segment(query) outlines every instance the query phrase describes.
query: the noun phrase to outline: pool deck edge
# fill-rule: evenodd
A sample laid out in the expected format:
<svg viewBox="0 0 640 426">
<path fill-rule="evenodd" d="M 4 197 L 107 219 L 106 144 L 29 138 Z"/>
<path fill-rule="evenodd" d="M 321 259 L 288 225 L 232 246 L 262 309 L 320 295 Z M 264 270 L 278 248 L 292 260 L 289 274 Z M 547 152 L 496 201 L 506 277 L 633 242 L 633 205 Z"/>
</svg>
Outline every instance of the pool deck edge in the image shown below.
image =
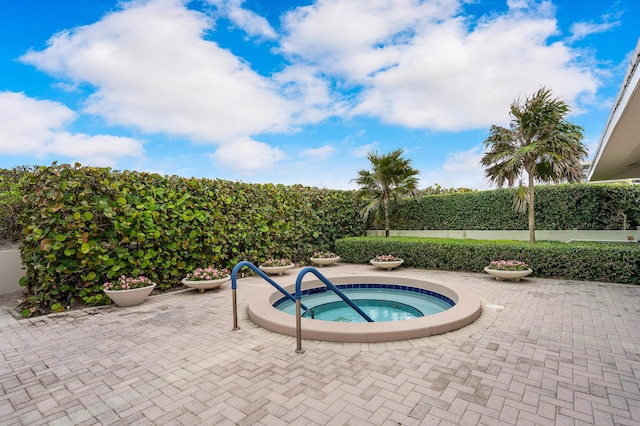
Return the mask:
<svg viewBox="0 0 640 426">
<path fill-rule="evenodd" d="M 330 277 L 331 282 L 337 285 L 363 283 L 390 284 L 398 284 L 426 289 L 443 294 L 455 301 L 456 305 L 446 311 L 420 318 L 398 321 L 370 323 L 352 323 L 323 321 L 301 318 L 301 334 L 303 339 L 347 343 L 375 343 L 399 341 L 421 338 L 447 333 L 469 325 L 479 318 L 482 313 L 482 304 L 479 297 L 472 292 L 454 285 L 397 274 L 390 275 L 383 273 Z M 289 336 L 296 336 L 295 316 L 280 311 L 271 305 L 281 294 L 273 288 L 266 288 L 251 297 L 248 306 L 248 317 L 257 325 L 271 331 Z M 302 284 L 304 289 L 325 286 L 315 278 Z M 283 285 L 285 290 L 293 293 L 295 285 Z"/>
</svg>

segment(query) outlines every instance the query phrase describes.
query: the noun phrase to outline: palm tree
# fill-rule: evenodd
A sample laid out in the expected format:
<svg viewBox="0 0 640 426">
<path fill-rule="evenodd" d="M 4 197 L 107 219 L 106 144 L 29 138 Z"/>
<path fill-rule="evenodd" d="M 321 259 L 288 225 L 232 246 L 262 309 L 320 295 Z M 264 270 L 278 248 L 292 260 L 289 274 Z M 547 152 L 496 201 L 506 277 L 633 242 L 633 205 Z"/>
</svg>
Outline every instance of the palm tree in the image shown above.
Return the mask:
<svg viewBox="0 0 640 426">
<path fill-rule="evenodd" d="M 514 200 L 514 207 L 521 212 L 528 211 L 529 239 L 531 243 L 535 243 L 534 196 L 534 181 L 559 183 L 561 181 L 575 182 L 580 181 L 582 168 L 580 163 L 587 155 L 587 147 L 581 142 L 583 127 L 567 122 L 565 117 L 570 111 L 570 107 L 564 101 L 552 97 L 551 90 L 543 87 L 532 96 L 523 101 L 517 100 L 512 103 L 510 111 L 511 121 L 509 129 L 493 125 L 484 144 L 486 151 L 480 163 L 485 167 L 485 174 L 491 182 L 501 187 L 506 183 L 511 187 L 518 181 L 518 187 Z M 527 174 L 527 186 L 523 185 L 523 173 Z"/>
<path fill-rule="evenodd" d="M 360 186 L 358 197 L 366 197 L 370 200 L 360 213 L 365 221 L 370 213 L 377 212 L 382 204 L 384 210 L 385 220 L 385 236 L 389 237 L 389 209 L 390 199 L 405 196 L 418 196 L 417 185 L 418 181 L 416 177 L 420 172 L 411 167 L 411 160 L 402 157 L 403 150 L 399 149 L 388 154 L 378 155 L 377 151 L 366 155 L 372 166 L 372 170 L 359 170 L 357 179 L 352 179 Z"/>
</svg>

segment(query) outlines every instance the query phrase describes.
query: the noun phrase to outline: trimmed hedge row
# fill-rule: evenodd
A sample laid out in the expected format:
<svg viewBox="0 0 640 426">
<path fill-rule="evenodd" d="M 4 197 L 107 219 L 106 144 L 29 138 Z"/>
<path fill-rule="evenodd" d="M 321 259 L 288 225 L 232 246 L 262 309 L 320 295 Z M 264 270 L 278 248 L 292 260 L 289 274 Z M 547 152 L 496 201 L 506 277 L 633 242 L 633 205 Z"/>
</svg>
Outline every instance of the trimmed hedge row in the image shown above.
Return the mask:
<svg viewBox="0 0 640 426">
<path fill-rule="evenodd" d="M 347 262 L 365 263 L 376 254 L 389 253 L 401 255 L 411 267 L 479 271 L 491 260 L 516 257 L 534 265 L 535 275 L 636 283 L 638 256 L 634 245 L 605 246 L 510 243 L 473 241 L 385 239 L 380 240 L 336 239 L 363 234 L 363 226 L 354 192 L 281 185 L 257 185 L 219 180 L 191 179 L 153 174 L 54 164 L 16 175 L 23 185 L 17 189 L 13 174 L 6 191 L 14 206 L 19 195 L 23 193 L 20 218 L 23 262 L 28 267 L 22 283 L 27 289 L 26 315 L 62 310 L 66 300 L 80 298 L 89 304 L 109 303 L 101 292 L 103 283 L 120 275 L 145 275 L 156 281 L 162 290 L 176 285 L 187 272 L 196 267 L 211 266 L 231 268 L 240 260 L 249 260 L 257 264 L 270 257 L 283 257 L 298 261 L 305 260 L 313 250 L 337 250 Z M 632 228 L 640 222 L 640 187 L 632 185 L 563 185 L 537 188 L 537 229 L 621 229 L 624 218 Z M 526 229 L 526 216 L 515 213 L 511 207 L 513 189 L 429 196 L 395 205 L 394 229 Z"/>
<path fill-rule="evenodd" d="M 525 242 L 507 241 L 464 240 L 396 237 L 355 237 L 336 240 L 336 251 L 346 263 L 367 263 L 376 255 L 393 254 L 404 259 L 406 266 L 419 268 L 455 271 L 480 272 L 492 261 L 514 259 L 523 261 L 531 266 L 533 270 L 532 276 L 565 279 L 640 284 L 640 245 L 636 243 L 573 243 L 539 242 L 534 245 Z"/>
<path fill-rule="evenodd" d="M 601 185 L 585 184 L 569 184 L 535 187 L 535 197 L 536 230 L 604 230 L 623 229 L 625 217 L 628 229 L 636 229 L 640 224 L 640 185 L 622 183 Z M 512 208 L 515 189 L 508 188 L 487 191 L 456 193 L 426 196 L 416 200 L 404 200 L 392 204 L 392 211 L 390 215 L 391 229 L 408 230 L 528 230 L 527 215 L 518 213 Z"/>
<path fill-rule="evenodd" d="M 20 212 L 23 210 L 22 195 L 20 189 L 20 183 L 35 168 L 27 166 L 23 166 L 10 169 L 0 169 L 0 240 L 19 241 L 22 231 L 19 221 Z"/>
<path fill-rule="evenodd" d="M 22 259 L 27 268 L 22 284 L 27 288 L 27 308 L 22 314 L 32 315 L 52 310 L 61 310 L 67 298 L 81 298 L 88 304 L 109 303 L 102 293 L 102 284 L 123 274 L 129 276 L 146 275 L 157 283 L 161 290 L 177 284 L 192 268 L 209 266 L 230 268 L 243 259 L 258 264 L 270 257 L 283 257 L 298 261 L 306 258 L 315 250 L 333 250 L 336 238 L 363 234 L 354 192 L 269 184 L 257 185 L 219 180 L 193 179 L 134 172 L 116 172 L 109 169 L 54 164 L 34 171 L 22 188 L 25 204 L 21 217 L 24 233 L 22 237 Z"/>
</svg>

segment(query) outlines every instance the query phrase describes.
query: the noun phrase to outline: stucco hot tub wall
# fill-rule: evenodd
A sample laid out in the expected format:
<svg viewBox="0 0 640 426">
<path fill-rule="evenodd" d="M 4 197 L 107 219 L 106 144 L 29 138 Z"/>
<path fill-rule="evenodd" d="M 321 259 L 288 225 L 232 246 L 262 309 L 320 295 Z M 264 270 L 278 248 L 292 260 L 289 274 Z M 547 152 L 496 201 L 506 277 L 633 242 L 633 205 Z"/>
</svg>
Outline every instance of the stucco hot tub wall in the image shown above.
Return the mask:
<svg viewBox="0 0 640 426">
<path fill-rule="evenodd" d="M 20 278 L 24 276 L 24 271 L 22 267 L 21 259 L 19 250 L 2 250 L 0 253 L 0 295 L 9 294 L 21 290 L 22 288 L 19 284 Z"/>
<path fill-rule="evenodd" d="M 482 313 L 481 301 L 478 296 L 467 290 L 453 285 L 396 276 L 351 276 L 331 278 L 331 282 L 337 285 L 370 283 L 403 285 L 430 290 L 449 297 L 457 304 L 452 308 L 440 313 L 420 318 L 399 321 L 370 323 L 352 323 L 323 321 L 306 318 L 301 318 L 302 338 L 313 340 L 361 343 L 370 343 L 405 340 L 440 334 L 461 328 L 474 322 Z M 283 312 L 273 307 L 273 303 L 281 298 L 282 294 L 272 288 L 268 288 L 255 294 L 249 301 L 248 312 L 250 319 L 256 324 L 271 331 L 290 336 L 296 336 L 295 316 Z M 318 279 L 303 282 L 302 289 L 325 287 Z M 295 284 L 283 287 L 290 293 L 295 292 Z"/>
</svg>

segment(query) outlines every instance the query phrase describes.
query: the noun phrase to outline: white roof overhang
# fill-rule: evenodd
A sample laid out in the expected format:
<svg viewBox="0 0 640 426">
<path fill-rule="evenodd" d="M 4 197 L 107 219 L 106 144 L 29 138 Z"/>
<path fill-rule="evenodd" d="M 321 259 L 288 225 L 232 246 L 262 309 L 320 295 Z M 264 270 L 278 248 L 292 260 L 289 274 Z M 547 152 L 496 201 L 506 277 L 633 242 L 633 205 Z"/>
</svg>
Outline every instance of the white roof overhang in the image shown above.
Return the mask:
<svg viewBox="0 0 640 426">
<path fill-rule="evenodd" d="M 640 90 L 638 86 L 640 78 L 638 67 L 640 56 L 640 40 L 633 54 L 619 93 L 617 97 L 603 132 L 586 180 L 593 181 L 623 179 L 640 177 Z"/>
</svg>

